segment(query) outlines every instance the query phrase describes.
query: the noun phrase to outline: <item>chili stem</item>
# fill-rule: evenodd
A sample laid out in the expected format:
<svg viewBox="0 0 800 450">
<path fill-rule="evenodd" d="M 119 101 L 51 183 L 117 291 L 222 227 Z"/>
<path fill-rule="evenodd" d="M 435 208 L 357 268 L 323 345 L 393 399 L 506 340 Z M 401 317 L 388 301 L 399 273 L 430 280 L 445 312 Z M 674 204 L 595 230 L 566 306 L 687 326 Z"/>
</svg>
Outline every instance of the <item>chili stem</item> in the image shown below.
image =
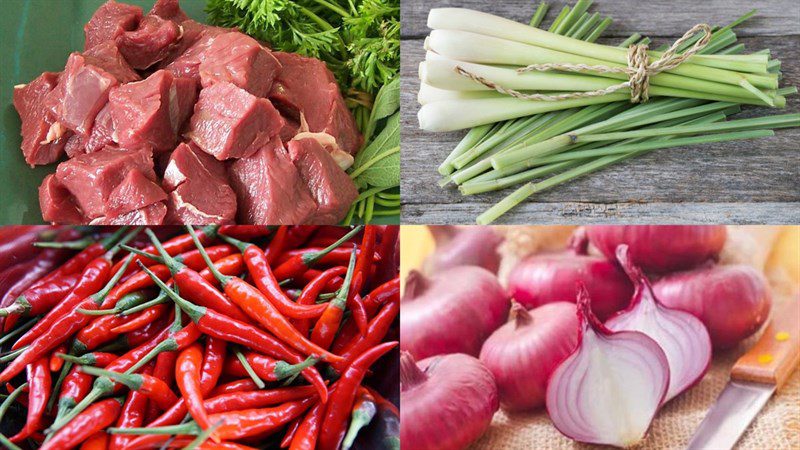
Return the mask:
<svg viewBox="0 0 800 450">
<path fill-rule="evenodd" d="M 237 348 L 234 351 L 235 356 L 242 365 L 247 373 L 254 382 L 259 389 L 264 389 L 266 385 L 262 379 L 257 375 L 247 359 L 243 353 Z"/>
</svg>

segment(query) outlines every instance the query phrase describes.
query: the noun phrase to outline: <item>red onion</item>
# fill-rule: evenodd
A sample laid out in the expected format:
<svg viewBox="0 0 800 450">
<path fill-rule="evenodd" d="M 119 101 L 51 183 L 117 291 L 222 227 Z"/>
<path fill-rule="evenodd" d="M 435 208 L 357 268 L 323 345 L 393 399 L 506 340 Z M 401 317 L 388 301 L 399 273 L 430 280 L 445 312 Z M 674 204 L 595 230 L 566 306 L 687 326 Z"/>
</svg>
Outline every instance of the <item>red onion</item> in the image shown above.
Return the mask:
<svg viewBox="0 0 800 450">
<path fill-rule="evenodd" d="M 402 304 L 401 323 L 401 349 L 410 352 L 415 358 L 420 359 L 440 354 L 461 353 L 477 356 L 484 341 L 507 319 L 510 305 L 508 296 L 495 276 L 486 270 L 476 266 L 463 266 L 446 270 L 427 278 L 419 272 L 412 271 L 407 278 Z"/>
<path fill-rule="evenodd" d="M 673 398 L 698 382 L 706 372 L 710 364 L 712 353 L 711 341 L 708 332 L 702 322 L 691 314 L 680 310 L 668 308 L 662 305 L 654 294 L 649 281 L 638 267 L 634 266 L 630 260 L 628 246 L 620 245 L 617 251 L 618 260 L 635 285 L 635 292 L 629 307 L 614 316 L 605 323 L 606 327 L 613 331 L 638 331 L 644 333 L 658 343 L 666 355 L 670 370 L 670 382 L 665 402 Z"/>
<path fill-rule="evenodd" d="M 710 266 L 668 275 L 654 283 L 653 289 L 656 296 L 664 306 L 689 312 L 701 320 L 708 330 L 712 342 L 715 348 L 723 349 L 732 347 L 758 330 L 768 318 L 771 305 L 771 294 L 765 278 L 754 268 L 744 265 L 732 265 L 730 266 Z"/>
<path fill-rule="evenodd" d="M 410 353 L 402 352 L 400 377 L 401 403 L 400 439 L 403 450 L 456 450 L 463 449 L 482 435 L 491 423 L 492 417 L 499 407 L 498 394 L 492 374 L 475 358 L 464 354 L 451 354 L 425 359 L 416 364 Z"/>
<path fill-rule="evenodd" d="M 448 226 L 430 226 L 428 227 L 436 242 L 436 250 L 425 259 L 424 266 L 424 271 L 430 275 L 456 266 L 471 265 L 482 267 L 493 273 L 497 273 L 501 258 L 497 250 L 498 245 L 502 242 L 502 237 L 495 233 L 491 227 L 485 226 L 466 226 L 462 227 Z"/>
<path fill-rule="evenodd" d="M 716 258 L 722 249 L 727 236 L 725 226 L 721 225 L 708 226 L 652 225 L 641 226 L 631 225 L 603 225 L 589 227 L 587 233 L 590 241 L 596 247 L 610 260 L 614 259 L 617 246 L 624 243 L 629 246 L 633 263 L 648 272 L 662 273 L 694 267 L 712 258 Z"/>
<path fill-rule="evenodd" d="M 554 371 L 550 379 L 546 395 L 546 405 L 549 416 L 558 430 L 566 436 L 579 442 L 627 447 L 635 445 L 643 439 L 657 410 L 662 403 L 669 385 L 669 368 L 666 356 L 657 343 L 642 333 L 634 331 L 612 332 L 605 327 L 590 310 L 588 293 L 582 286 L 578 295 L 578 313 L 580 324 L 578 348 Z"/>
<path fill-rule="evenodd" d="M 509 273 L 508 288 L 511 296 L 528 309 L 535 308 L 547 303 L 559 301 L 576 301 L 575 285 L 579 282 L 585 284 L 592 299 L 592 310 L 602 321 L 626 306 L 633 292 L 631 283 L 615 262 L 599 257 L 587 255 L 588 240 L 582 227 L 573 234 L 567 251 L 561 253 L 534 255 L 523 260 Z"/>
<path fill-rule="evenodd" d="M 538 408 L 544 405 L 547 381 L 552 372 L 576 347 L 578 336 L 578 323 L 575 304 L 567 302 L 559 302 L 549 303 L 527 312 L 519 303 L 513 302 L 511 312 L 511 320 L 494 332 L 484 344 L 479 358 L 492 373 L 497 383 L 501 404 L 504 409 L 514 411 Z"/>
</svg>

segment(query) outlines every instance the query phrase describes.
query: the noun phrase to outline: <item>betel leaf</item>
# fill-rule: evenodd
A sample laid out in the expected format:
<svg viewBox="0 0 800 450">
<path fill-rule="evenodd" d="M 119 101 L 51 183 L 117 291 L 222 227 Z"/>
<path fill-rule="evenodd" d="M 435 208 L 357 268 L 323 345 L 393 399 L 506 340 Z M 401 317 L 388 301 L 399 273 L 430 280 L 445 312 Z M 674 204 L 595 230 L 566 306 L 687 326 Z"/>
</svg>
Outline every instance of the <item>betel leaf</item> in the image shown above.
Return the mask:
<svg viewBox="0 0 800 450">
<path fill-rule="evenodd" d="M 362 186 L 369 185 L 379 187 L 389 187 L 399 185 L 400 179 L 400 112 L 395 112 L 386 122 L 384 127 L 371 143 L 356 156 L 351 173 L 356 183 Z"/>
<path fill-rule="evenodd" d="M 400 106 L 400 78 L 396 78 L 382 87 L 376 97 L 375 102 L 370 115 L 369 121 L 364 132 L 364 136 L 365 142 L 369 142 L 375 130 L 377 123 L 381 120 L 389 116 L 399 110 Z"/>
</svg>

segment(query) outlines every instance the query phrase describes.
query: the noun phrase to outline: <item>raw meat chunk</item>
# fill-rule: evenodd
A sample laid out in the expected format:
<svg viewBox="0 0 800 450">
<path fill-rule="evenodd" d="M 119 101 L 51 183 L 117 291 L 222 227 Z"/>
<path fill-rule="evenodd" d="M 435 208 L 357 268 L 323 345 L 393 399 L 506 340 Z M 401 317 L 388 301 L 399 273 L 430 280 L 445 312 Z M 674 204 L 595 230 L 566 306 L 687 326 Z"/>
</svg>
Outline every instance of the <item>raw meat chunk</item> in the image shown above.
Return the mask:
<svg viewBox="0 0 800 450">
<path fill-rule="evenodd" d="M 179 44 L 164 61 L 162 67 L 170 71 L 177 77 L 187 77 L 195 79 L 199 84 L 200 80 L 199 69 L 201 63 L 205 60 L 205 56 L 216 37 L 232 30 L 223 28 L 201 24 L 191 20 L 187 20 L 180 24 L 183 29 L 183 35 Z"/>
<path fill-rule="evenodd" d="M 276 225 L 283 224 L 302 224 L 316 211 L 316 205 L 312 196 L 279 139 L 275 138 L 251 156 L 237 160 L 229 168 L 229 174 L 234 191 L 236 191 L 239 208 L 238 215 L 239 223 Z"/>
<path fill-rule="evenodd" d="M 256 97 L 231 83 L 221 82 L 201 90 L 186 136 L 192 140 L 199 148 L 220 160 L 250 156 L 267 143 L 274 136 L 278 134 L 284 123 L 280 115 L 268 100 Z"/>
<path fill-rule="evenodd" d="M 68 157 L 72 158 L 73 157 L 80 154 L 85 153 L 85 137 L 79 134 L 73 134 L 67 141 L 64 150 Z"/>
<path fill-rule="evenodd" d="M 101 43 L 108 41 L 112 41 L 118 36 L 127 31 L 135 29 L 142 17 L 143 13 L 141 8 L 135 6 L 117 2 L 113 0 L 109 0 L 97 9 L 88 23 L 84 26 L 85 40 L 85 49 L 87 50 Z"/>
<path fill-rule="evenodd" d="M 21 119 L 21 131 L 22 139 L 21 148 L 26 162 L 31 166 L 54 163 L 60 157 L 69 138 L 69 134 L 65 129 L 48 138 L 48 134 L 54 124 L 53 120 L 48 114 L 48 109 L 45 104 L 45 98 L 57 86 L 59 73 L 46 72 L 26 85 L 16 86 L 13 93 L 13 103 Z"/>
<path fill-rule="evenodd" d="M 165 151 L 173 149 L 177 141 L 180 130 L 191 111 L 197 91 L 193 81 L 187 78 L 176 78 L 168 71 L 160 70 L 141 82 L 130 83 L 114 88 L 109 95 L 110 112 L 113 123 L 115 141 L 124 147 L 139 147 L 145 145 L 152 146 L 155 151 Z"/>
<path fill-rule="evenodd" d="M 275 52 L 273 54 L 281 64 L 282 68 L 273 84 L 269 97 L 284 113 L 299 121 L 300 114 L 305 118 L 311 132 L 323 132 L 333 135 L 341 149 L 351 154 L 357 153 L 364 141 L 358 130 L 354 119 L 348 110 L 333 76 L 322 61 L 291 53 Z"/>
<path fill-rule="evenodd" d="M 124 83 L 142 80 L 139 75 L 126 60 L 112 40 L 98 45 L 87 51 L 82 54 L 86 60 L 86 64 L 91 64 L 104 70 L 116 78 L 120 83 Z"/>
<path fill-rule="evenodd" d="M 205 58 L 198 67 L 202 86 L 207 87 L 218 82 L 230 82 L 258 97 L 265 97 L 269 91 L 280 67 L 280 63 L 269 51 L 265 49 L 254 39 L 239 32 L 229 32 L 218 36 L 214 39 L 205 54 Z"/>
<path fill-rule="evenodd" d="M 124 179 L 130 170 L 137 169 L 150 179 L 154 181 L 155 175 L 153 170 L 152 153 L 151 149 L 128 150 L 108 147 L 100 151 L 92 153 L 79 155 L 58 165 L 56 176 L 59 182 L 64 185 L 75 198 L 84 215 L 91 219 L 105 215 L 106 209 L 106 203 L 111 193 Z"/>
<path fill-rule="evenodd" d="M 42 217 L 44 221 L 56 224 L 78 224 L 83 223 L 84 219 L 81 213 L 75 203 L 74 199 L 67 189 L 57 180 L 54 174 L 46 176 L 39 188 L 39 196 L 40 208 L 42 212 Z"/>
<path fill-rule="evenodd" d="M 149 13 L 149 14 L 158 16 L 166 20 L 170 20 L 175 22 L 180 23 L 188 19 L 188 17 L 180 7 L 178 0 L 157 0 Z"/>
<path fill-rule="evenodd" d="M 236 213 L 236 196 L 228 182 L 224 164 L 205 153 L 186 144 L 180 144 L 172 153 L 164 174 L 162 185 L 170 192 L 168 204 L 168 221 L 174 223 L 200 224 L 217 223 L 232 223 Z"/>
<path fill-rule="evenodd" d="M 136 30 L 126 32 L 116 38 L 116 44 L 122 54 L 132 67 L 139 69 L 145 69 L 162 60 L 168 55 L 170 50 L 181 37 L 181 30 L 179 25 L 170 20 L 166 20 L 156 15 L 147 15 L 140 23 Z"/>
<path fill-rule="evenodd" d="M 139 169 L 131 169 L 120 184 L 116 186 L 109 196 L 106 206 L 105 213 L 106 217 L 114 217 L 143 208 L 154 203 L 161 202 L 167 199 L 167 195 L 159 185 L 146 176 Z"/>
<path fill-rule="evenodd" d="M 357 188 L 347 173 L 342 170 L 327 150 L 316 139 L 301 139 L 288 142 L 289 153 L 302 178 L 311 192 L 317 206 L 315 214 L 307 219 L 307 223 L 318 224 L 335 224 L 341 221 L 345 216 L 358 195 Z"/>
<path fill-rule="evenodd" d="M 90 222 L 91 225 L 160 225 L 164 223 L 164 219 L 167 213 L 167 206 L 162 202 L 158 202 L 147 206 L 141 209 L 133 211 L 114 217 L 100 217 L 95 219 Z"/>
<path fill-rule="evenodd" d="M 113 120 L 111 114 L 110 102 L 106 104 L 96 117 L 91 133 L 85 144 L 85 148 L 81 151 L 84 153 L 90 153 L 102 150 L 106 146 L 114 144 L 113 137 L 114 129 Z M 68 155 L 74 156 L 68 152 Z"/>
</svg>

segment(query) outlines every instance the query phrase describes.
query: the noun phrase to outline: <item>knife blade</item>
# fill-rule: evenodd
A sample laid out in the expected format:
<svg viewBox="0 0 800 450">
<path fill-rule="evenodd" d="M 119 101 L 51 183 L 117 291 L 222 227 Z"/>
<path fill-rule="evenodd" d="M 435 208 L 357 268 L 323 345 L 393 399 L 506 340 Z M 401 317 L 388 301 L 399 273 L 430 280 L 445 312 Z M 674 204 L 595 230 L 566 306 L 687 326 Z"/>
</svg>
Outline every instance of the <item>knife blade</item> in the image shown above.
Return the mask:
<svg viewBox="0 0 800 450">
<path fill-rule="evenodd" d="M 724 450 L 731 449 L 771 397 L 787 380 L 800 361 L 800 299 L 792 298 L 774 306 L 772 319 L 757 343 L 735 363 L 731 372 L 730 380 L 696 431 L 688 445 L 687 450 Z"/>
</svg>

